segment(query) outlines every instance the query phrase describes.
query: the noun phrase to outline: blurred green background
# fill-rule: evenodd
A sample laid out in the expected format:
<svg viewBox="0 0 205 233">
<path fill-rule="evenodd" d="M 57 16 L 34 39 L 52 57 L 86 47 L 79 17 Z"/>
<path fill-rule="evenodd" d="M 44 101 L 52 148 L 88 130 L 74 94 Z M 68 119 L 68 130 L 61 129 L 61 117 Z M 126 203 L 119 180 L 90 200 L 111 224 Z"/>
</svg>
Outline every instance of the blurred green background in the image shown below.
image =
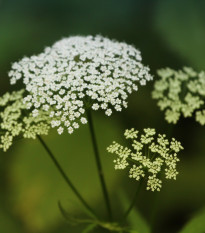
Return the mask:
<svg viewBox="0 0 205 233">
<path fill-rule="evenodd" d="M 18 88 L 9 85 L 9 80 L 7 74 L 11 67 L 11 63 L 27 56 L 41 52 L 46 47 L 65 36 L 78 35 L 99 34 L 132 44 L 141 50 L 144 63 L 150 66 L 152 74 L 155 75 L 158 68 L 167 67 L 178 69 L 185 65 L 190 66 L 199 71 L 205 69 L 205 1 L 201 0 L 99 0 L 0 0 L 0 94 Z M 129 107 L 121 113 L 116 113 L 111 117 L 107 118 L 103 113 L 95 113 L 95 125 L 107 181 L 115 208 L 116 217 L 123 208 L 120 194 L 123 190 L 128 199 L 132 197 L 136 183 L 127 178 L 126 173 L 114 171 L 111 157 L 104 149 L 114 140 L 121 141 L 124 129 L 130 127 L 141 129 L 145 127 L 154 127 L 160 132 L 172 135 L 181 140 L 185 149 L 181 154 L 180 173 L 176 182 L 166 182 L 157 197 L 157 201 L 154 205 L 155 194 L 145 191 L 141 192 L 138 208 L 145 220 L 153 225 L 153 232 L 160 233 L 174 233 L 179 231 L 195 212 L 205 205 L 205 129 L 191 119 L 183 119 L 175 126 L 168 125 L 164 120 L 163 113 L 159 111 L 155 101 L 151 99 L 151 91 L 154 83 L 149 83 L 146 87 L 142 87 L 138 92 L 129 97 Z M 75 227 L 70 227 L 62 217 L 57 206 L 59 200 L 71 214 L 78 215 L 82 208 L 62 179 L 38 141 L 27 140 L 18 142 L 6 153 L 0 152 L 0 233 L 80 233 L 83 229 Z M 93 157 L 92 147 L 87 126 L 81 126 L 79 130 L 71 136 L 66 134 L 58 136 L 54 130 L 49 136 L 44 138 L 73 180 L 76 185 L 84 194 L 89 203 L 103 216 L 104 212 L 101 193 Z M 140 229 L 138 233 L 147 233 L 148 229 Z M 99 206 L 103 209 L 99 210 Z"/>
</svg>

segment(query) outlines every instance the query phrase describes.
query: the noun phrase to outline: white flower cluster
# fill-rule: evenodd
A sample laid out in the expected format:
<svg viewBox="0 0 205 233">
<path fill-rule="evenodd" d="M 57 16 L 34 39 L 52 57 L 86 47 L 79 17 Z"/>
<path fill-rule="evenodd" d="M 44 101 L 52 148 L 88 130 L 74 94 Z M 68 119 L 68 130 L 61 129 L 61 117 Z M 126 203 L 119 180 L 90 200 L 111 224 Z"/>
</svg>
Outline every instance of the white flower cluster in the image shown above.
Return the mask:
<svg viewBox="0 0 205 233">
<path fill-rule="evenodd" d="M 94 110 L 103 109 L 106 115 L 111 115 L 113 107 L 117 111 L 121 111 L 123 107 L 127 107 L 127 98 L 130 93 L 137 90 L 139 85 L 145 85 L 147 81 L 152 80 L 152 76 L 149 73 L 149 68 L 144 66 L 141 62 L 141 55 L 139 51 L 132 46 L 124 43 L 111 40 L 98 35 L 99 36 L 75 36 L 63 39 L 57 42 L 51 47 L 47 47 L 44 52 L 36 56 L 26 57 L 12 65 L 12 69 L 9 73 L 11 80 L 11 84 L 15 84 L 17 80 L 22 79 L 28 94 L 24 99 L 28 109 L 32 109 L 34 117 L 39 114 L 39 108 L 48 111 L 52 108 L 50 112 L 50 118 L 57 116 L 59 120 L 55 120 L 51 121 L 51 127 L 58 127 L 58 132 L 62 133 L 64 128 L 68 128 L 68 132 L 72 133 L 74 129 L 80 127 L 76 120 L 84 124 L 88 121 L 83 115 L 88 107 Z"/>
<path fill-rule="evenodd" d="M 192 117 L 195 113 L 195 118 L 201 125 L 205 125 L 205 72 L 203 71 L 199 73 L 195 72 L 192 68 L 184 67 L 183 70 L 176 71 L 169 68 L 159 70 L 158 75 L 160 76 L 160 80 L 156 81 L 154 85 L 154 89 L 152 93 L 152 97 L 158 100 L 158 105 L 162 111 L 165 110 L 165 119 L 170 123 L 176 124 L 182 114 L 185 117 Z"/>
<path fill-rule="evenodd" d="M 138 131 L 133 129 L 129 130 L 126 130 L 124 135 L 126 139 L 132 139 L 132 146 L 134 150 L 132 150 L 119 144 L 114 142 L 107 148 L 108 152 L 113 153 L 117 155 L 117 157 L 114 161 L 115 165 L 115 169 L 122 169 L 129 168 L 129 177 L 134 179 L 138 181 L 143 178 L 147 178 L 147 190 L 156 191 L 154 190 L 160 191 L 162 186 L 162 182 L 159 178 L 159 174 L 163 172 L 165 173 L 165 179 L 176 179 L 177 173 L 176 167 L 178 160 L 177 153 L 183 149 L 181 143 L 172 138 L 171 143 L 166 139 L 166 135 L 156 134 L 155 129 L 146 128 L 141 136 L 138 136 Z"/>
<path fill-rule="evenodd" d="M 26 106 L 23 102 L 23 98 L 24 90 L 4 94 L 0 99 L 0 147 L 3 151 L 7 151 L 13 142 L 14 138 L 20 137 L 27 138 L 31 138 L 35 139 L 37 135 L 47 135 L 50 128 L 50 123 L 48 115 L 46 112 L 39 110 L 40 114 L 36 117 L 32 116 L 32 114 L 27 114 Z"/>
</svg>

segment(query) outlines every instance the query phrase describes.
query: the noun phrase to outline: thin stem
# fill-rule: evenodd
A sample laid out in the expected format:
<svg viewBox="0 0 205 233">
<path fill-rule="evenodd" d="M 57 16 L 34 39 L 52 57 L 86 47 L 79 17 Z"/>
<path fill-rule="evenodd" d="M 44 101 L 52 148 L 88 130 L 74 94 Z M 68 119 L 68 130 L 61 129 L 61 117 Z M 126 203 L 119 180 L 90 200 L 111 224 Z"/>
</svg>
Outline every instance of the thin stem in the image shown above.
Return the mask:
<svg viewBox="0 0 205 233">
<path fill-rule="evenodd" d="M 37 136 L 40 142 L 44 148 L 47 152 L 51 159 L 54 163 L 56 167 L 59 171 L 63 178 L 71 189 L 75 194 L 77 197 L 85 207 L 92 215 L 96 217 L 96 215 L 94 211 L 92 209 L 87 203 L 75 187 L 70 180 L 66 174 L 57 160 L 54 155 L 44 141 L 38 134 Z"/>
<path fill-rule="evenodd" d="M 143 181 L 142 179 L 137 187 L 136 192 L 132 201 L 130 205 L 127 210 L 123 216 L 122 220 L 125 221 L 128 216 L 136 203 L 138 196 L 140 190 L 143 182 Z"/>
<path fill-rule="evenodd" d="M 152 205 L 150 209 L 150 214 L 149 219 L 150 219 L 149 221 L 150 229 L 153 231 L 155 227 L 155 222 L 156 218 L 155 220 L 157 214 L 158 208 L 157 210 L 159 199 L 159 193 L 157 192 L 155 192 L 153 196 L 152 203 Z"/>
<path fill-rule="evenodd" d="M 110 202 L 106 185 L 103 171 L 100 157 L 97 144 L 96 138 L 94 130 L 93 122 L 91 113 L 88 109 L 87 113 L 89 129 L 90 129 L 91 136 L 93 147 L 94 152 L 95 156 L 96 164 L 98 169 L 98 173 L 101 184 L 103 194 L 105 202 L 106 205 L 109 218 L 110 221 L 112 221 L 112 212 Z"/>
</svg>

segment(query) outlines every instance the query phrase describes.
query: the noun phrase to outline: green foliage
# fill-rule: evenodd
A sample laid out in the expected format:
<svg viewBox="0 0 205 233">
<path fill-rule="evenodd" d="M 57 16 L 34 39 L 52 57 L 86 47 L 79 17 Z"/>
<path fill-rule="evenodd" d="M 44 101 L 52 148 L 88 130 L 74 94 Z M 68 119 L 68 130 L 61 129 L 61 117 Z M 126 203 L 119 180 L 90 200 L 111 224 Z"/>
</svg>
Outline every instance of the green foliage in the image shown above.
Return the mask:
<svg viewBox="0 0 205 233">
<path fill-rule="evenodd" d="M 204 233 L 205 231 L 205 208 L 204 208 L 190 220 L 179 233 Z"/>
</svg>

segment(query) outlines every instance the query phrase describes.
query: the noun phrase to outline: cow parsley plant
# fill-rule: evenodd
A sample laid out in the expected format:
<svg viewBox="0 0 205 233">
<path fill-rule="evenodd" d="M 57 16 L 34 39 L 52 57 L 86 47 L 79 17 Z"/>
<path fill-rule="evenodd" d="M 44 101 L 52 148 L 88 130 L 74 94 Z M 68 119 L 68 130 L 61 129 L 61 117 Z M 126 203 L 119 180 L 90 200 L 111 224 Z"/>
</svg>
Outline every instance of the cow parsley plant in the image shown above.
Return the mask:
<svg viewBox="0 0 205 233">
<path fill-rule="evenodd" d="M 129 177 L 134 179 L 138 181 L 142 179 L 147 179 L 147 190 L 156 191 L 154 190 L 160 191 L 162 185 L 162 181 L 160 178 L 160 173 L 164 173 L 166 179 L 176 179 L 178 172 L 176 168 L 179 159 L 177 155 L 183 148 L 180 142 L 173 138 L 169 141 L 164 134 L 156 134 L 155 129 L 145 128 L 143 134 L 139 135 L 138 131 L 133 129 L 129 130 L 126 130 L 124 134 L 125 138 L 131 140 L 132 144 L 132 149 L 123 146 L 116 142 L 114 142 L 107 148 L 108 152 L 115 154 L 117 156 L 114 161 L 115 169 L 129 169 Z"/>
<path fill-rule="evenodd" d="M 149 68 L 144 66 L 141 61 L 142 60 L 140 52 L 132 46 L 125 43 L 114 41 L 98 35 L 99 36 L 76 36 L 65 38 L 55 43 L 53 46 L 45 48 L 44 52 L 36 56 L 26 57 L 12 65 L 12 69 L 9 73 L 11 84 L 14 84 L 21 79 L 25 85 L 26 93 L 24 100 L 27 109 L 31 109 L 34 117 L 38 116 L 40 109 L 49 113 L 52 127 L 57 127 L 60 134 L 67 128 L 68 132 L 72 133 L 74 129 L 79 127 L 79 122 L 85 124 L 87 121 L 83 115 L 88 107 L 94 110 L 103 109 L 106 115 L 111 116 L 113 109 L 120 112 L 123 107 L 127 107 L 127 97 L 134 91 L 138 91 L 138 86 L 147 84 L 145 83 L 153 79 L 149 72 Z M 58 120 L 52 119 L 58 116 Z"/>
</svg>

